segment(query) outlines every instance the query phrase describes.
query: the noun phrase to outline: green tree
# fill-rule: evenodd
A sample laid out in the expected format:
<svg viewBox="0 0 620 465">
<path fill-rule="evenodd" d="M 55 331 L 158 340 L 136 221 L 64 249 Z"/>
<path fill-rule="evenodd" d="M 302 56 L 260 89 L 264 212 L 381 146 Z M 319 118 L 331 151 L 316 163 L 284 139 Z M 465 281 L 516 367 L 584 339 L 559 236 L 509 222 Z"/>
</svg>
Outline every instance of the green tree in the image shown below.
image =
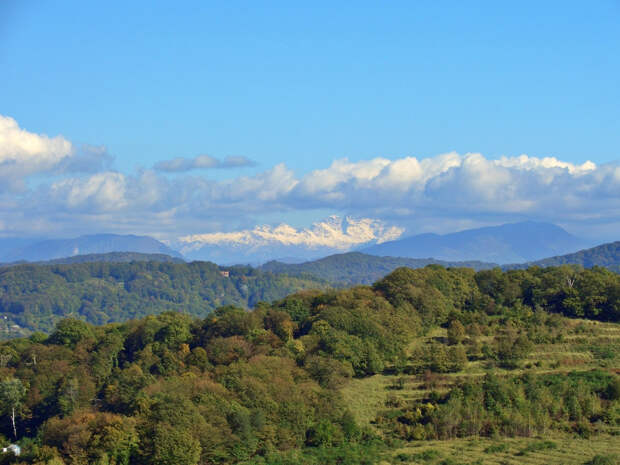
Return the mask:
<svg viewBox="0 0 620 465">
<path fill-rule="evenodd" d="M 462 343 L 465 337 L 466 333 L 465 328 L 459 320 L 452 320 L 449 324 L 447 333 L 448 335 L 448 340 L 451 345 L 454 345 Z"/>
<path fill-rule="evenodd" d="M 79 342 L 84 339 L 93 338 L 93 334 L 91 326 L 84 322 L 83 321 L 71 318 L 67 318 L 58 322 L 55 332 L 50 337 L 48 340 L 51 343 L 73 347 Z"/>
<path fill-rule="evenodd" d="M 14 378 L 10 378 L 0 382 L 0 408 L 2 412 L 10 416 L 13 430 L 14 437 L 17 439 L 16 423 L 15 424 L 16 412 L 21 406 L 26 393 L 26 389 L 21 380 Z"/>
<path fill-rule="evenodd" d="M 168 465 L 172 464 L 179 465 L 193 465 L 197 464 L 200 458 L 201 450 L 200 444 L 198 440 L 192 436 L 191 432 L 182 428 L 176 428 L 165 422 L 163 422 L 156 425 L 153 440 L 153 450 L 150 463 L 154 465 Z"/>
</svg>

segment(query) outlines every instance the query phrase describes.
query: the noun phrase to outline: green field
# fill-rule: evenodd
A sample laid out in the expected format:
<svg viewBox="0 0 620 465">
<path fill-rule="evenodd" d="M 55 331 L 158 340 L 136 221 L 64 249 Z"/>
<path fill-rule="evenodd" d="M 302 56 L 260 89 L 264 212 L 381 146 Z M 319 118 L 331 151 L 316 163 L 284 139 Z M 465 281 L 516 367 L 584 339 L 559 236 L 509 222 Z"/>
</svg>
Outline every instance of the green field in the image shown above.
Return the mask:
<svg viewBox="0 0 620 465">
<path fill-rule="evenodd" d="M 360 423 L 367 425 L 389 442 L 389 435 L 376 421 L 379 415 L 412 402 L 427 399 L 432 391 L 443 393 L 464 380 L 483 376 L 491 371 L 501 376 L 515 376 L 528 372 L 537 374 L 564 373 L 597 369 L 618 373 L 620 369 L 620 325 L 586 320 L 568 320 L 569 328 L 561 342 L 537 344 L 518 369 L 508 370 L 490 364 L 485 360 L 469 360 L 463 370 L 456 373 L 434 374 L 405 374 L 380 374 L 362 379 L 354 379 L 340 389 L 345 401 Z M 445 440 L 396 441 L 382 463 L 389 464 L 585 464 L 597 455 L 608 456 L 617 463 L 620 456 L 620 427 L 585 438 L 570 432 L 553 431 L 543 436 L 505 438 L 474 437 Z M 446 329 L 438 328 L 425 337 L 415 341 L 409 349 L 446 337 Z M 491 340 L 493 336 L 482 336 L 481 340 Z"/>
<path fill-rule="evenodd" d="M 567 436 L 553 436 L 542 438 L 510 438 L 494 440 L 476 438 L 447 441 L 431 441 L 410 443 L 405 446 L 394 451 L 387 463 L 400 464 L 487 464 L 491 465 L 548 464 L 580 465 L 588 462 L 596 455 L 612 455 L 620 456 L 620 440 L 619 436 L 602 435 L 589 439 L 579 439 Z"/>
</svg>

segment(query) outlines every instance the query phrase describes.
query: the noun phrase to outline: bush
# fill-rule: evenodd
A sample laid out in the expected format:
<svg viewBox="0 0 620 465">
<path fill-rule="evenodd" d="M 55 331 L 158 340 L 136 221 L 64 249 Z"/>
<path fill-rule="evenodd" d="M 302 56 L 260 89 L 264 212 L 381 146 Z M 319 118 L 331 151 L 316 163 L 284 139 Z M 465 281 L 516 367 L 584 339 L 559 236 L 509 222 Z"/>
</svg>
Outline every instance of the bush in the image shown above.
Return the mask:
<svg viewBox="0 0 620 465">
<path fill-rule="evenodd" d="M 541 441 L 543 442 L 530 443 L 523 449 L 516 454 L 518 456 L 524 456 L 531 452 L 538 452 L 544 450 L 549 450 L 557 448 L 557 444 L 552 441 Z"/>
<path fill-rule="evenodd" d="M 499 443 L 501 444 L 493 444 L 484 449 L 484 452 L 489 454 L 496 453 L 504 452 L 508 449 L 508 445 L 504 443 Z"/>
<path fill-rule="evenodd" d="M 616 376 L 609 384 L 606 389 L 605 395 L 607 399 L 614 401 L 620 399 L 620 378 Z"/>
<path fill-rule="evenodd" d="M 590 460 L 584 463 L 584 465 L 619 465 L 620 461 L 617 455 L 596 455 Z"/>
<path fill-rule="evenodd" d="M 433 449 L 428 449 L 424 451 L 413 455 L 412 454 L 412 458 L 416 461 L 423 461 L 427 462 L 435 459 L 440 457 L 441 455 L 442 454 L 438 451 Z"/>
</svg>

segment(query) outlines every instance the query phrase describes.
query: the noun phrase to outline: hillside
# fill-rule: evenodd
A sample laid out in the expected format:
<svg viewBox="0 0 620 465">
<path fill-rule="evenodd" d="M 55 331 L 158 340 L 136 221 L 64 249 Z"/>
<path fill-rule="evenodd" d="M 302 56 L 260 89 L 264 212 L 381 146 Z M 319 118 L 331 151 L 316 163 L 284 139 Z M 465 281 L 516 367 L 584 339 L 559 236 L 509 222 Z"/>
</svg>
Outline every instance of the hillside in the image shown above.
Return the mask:
<svg viewBox="0 0 620 465">
<path fill-rule="evenodd" d="M 523 264 L 515 264 L 506 266 L 505 269 L 523 269 L 532 266 L 539 266 L 543 267 L 554 266 L 569 264 L 581 265 L 585 268 L 591 268 L 595 266 L 603 267 L 615 272 L 620 273 L 620 241 L 605 244 L 566 255 L 552 257 Z"/>
<path fill-rule="evenodd" d="M 590 245 L 585 241 L 573 236 L 560 227 L 548 223 L 523 222 L 490 227 L 472 229 L 444 235 L 432 234 L 423 234 L 384 243 L 359 250 L 370 255 L 418 258 L 432 258 L 441 260 L 458 261 L 477 260 L 501 264 L 525 262 L 576 251 Z"/>
<path fill-rule="evenodd" d="M 18 242 L 8 242 L 15 245 L 0 257 L 1 262 L 14 262 L 19 261 L 38 262 L 79 255 L 100 254 L 115 252 L 134 252 L 150 254 L 163 254 L 175 257 L 182 258 L 180 254 L 159 241 L 147 236 L 107 234 L 96 234 L 67 239 L 49 239 L 26 244 L 20 247 Z"/>
<path fill-rule="evenodd" d="M 0 423 L 0 441 L 19 443 L 22 453 L 18 463 L 38 465 L 126 464 L 147 465 L 264 465 L 481 464 L 614 464 L 613 454 L 619 453 L 620 399 L 619 305 L 620 276 L 603 269 L 576 271 L 569 267 L 510 271 L 449 269 L 434 265 L 419 270 L 400 268 L 373 285 L 341 290 L 300 292 L 250 311 L 224 306 L 202 320 L 175 311 L 118 324 L 95 327 L 75 319 L 62 319 L 51 334 L 0 342 L 0 409 L 10 413 Z M 156 276 L 155 264 L 147 271 Z M 17 463 L 7 455 L 5 463 Z"/>
<path fill-rule="evenodd" d="M 437 264 L 447 267 L 467 267 L 477 270 L 494 268 L 496 264 L 476 261 L 460 262 L 449 262 L 432 259 L 416 259 L 397 257 L 379 257 L 358 252 L 332 255 L 318 260 L 297 264 L 290 264 L 274 261 L 269 262 L 261 266 L 261 270 L 276 273 L 285 273 L 292 276 L 298 276 L 309 275 L 326 280 L 333 284 L 351 285 L 364 284 L 371 284 L 399 267 L 406 267 L 414 269 L 424 267 L 430 264 Z"/>
<path fill-rule="evenodd" d="M 205 262 L 179 263 L 150 261 L 125 263 L 84 263 L 49 265 L 28 264 L 0 267 L 0 334 L 7 336 L 23 334 L 32 331 L 50 331 L 58 320 L 69 315 L 94 324 L 123 321 L 166 311 L 180 312 L 203 317 L 219 306 L 234 305 L 244 308 L 253 307 L 258 301 L 271 301 L 301 289 L 326 287 L 326 282 L 313 278 L 300 278 L 277 275 L 247 267 L 228 267 L 229 277 L 223 276 L 220 268 L 216 264 Z"/>
<path fill-rule="evenodd" d="M 143 261 L 185 263 L 183 259 L 164 254 L 152 253 L 126 252 L 110 252 L 108 253 L 90 254 L 78 255 L 37 262 L 33 262 L 33 264 L 45 265 L 64 264 L 95 263 L 93 262 L 112 263 L 128 263 L 138 261 Z M 5 266 L 10 265 L 26 264 L 27 262 L 20 261 L 13 263 L 0 264 Z"/>
</svg>

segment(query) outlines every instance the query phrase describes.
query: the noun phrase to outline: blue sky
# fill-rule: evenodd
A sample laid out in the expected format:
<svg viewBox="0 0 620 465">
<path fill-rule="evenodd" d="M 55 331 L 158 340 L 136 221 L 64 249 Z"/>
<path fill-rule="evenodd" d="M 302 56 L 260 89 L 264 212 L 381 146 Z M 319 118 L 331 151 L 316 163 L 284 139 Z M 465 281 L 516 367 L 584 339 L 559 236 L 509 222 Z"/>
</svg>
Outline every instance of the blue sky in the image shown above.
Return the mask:
<svg viewBox="0 0 620 465">
<path fill-rule="evenodd" d="M 1 110 L 35 132 L 62 134 L 72 141 L 106 145 L 122 169 L 150 165 L 156 160 L 207 153 L 214 156 L 241 155 L 256 159 L 264 167 L 286 160 L 293 169 L 306 170 L 321 167 L 335 158 L 365 159 L 376 156 L 429 156 L 452 150 L 481 152 L 488 156 L 511 155 L 554 156 L 569 161 L 611 161 L 619 158 L 620 134 L 620 2 L 388 2 L 387 8 L 376 2 L 312 2 L 301 8 L 290 2 L 109 2 L 5 0 L 0 7 L 1 25 L 0 67 L 4 69 L 0 94 Z"/>
<path fill-rule="evenodd" d="M 228 182 L 260 178 L 283 162 L 296 183 L 316 170 L 325 170 L 342 158 L 359 164 L 380 157 L 394 162 L 410 156 L 428 160 L 445 153 L 481 153 L 487 161 L 524 154 L 539 159 L 550 157 L 579 166 L 590 159 L 597 167 L 620 160 L 620 2 L 613 0 L 590 2 L 553 1 L 541 2 L 311 2 L 300 6 L 292 2 L 107 2 L 3 0 L 0 4 L 0 114 L 15 120 L 21 129 L 33 134 L 64 137 L 77 150 L 85 144 L 105 147 L 106 158 L 97 168 L 70 174 L 74 184 L 98 171 L 137 178 L 175 158 L 191 159 L 206 154 L 218 160 L 187 171 L 157 171 L 159 181 L 173 183 L 187 175 L 195 182 Z M 351 207 L 352 203 L 313 199 L 306 191 L 286 200 L 249 209 L 233 221 L 212 221 L 218 210 L 203 210 L 204 223 L 181 226 L 194 232 L 251 227 L 252 223 L 288 221 L 300 226 L 330 213 L 378 217 L 413 232 L 430 229 L 441 230 L 514 219 L 544 218 L 544 211 L 516 206 L 501 212 L 495 207 L 453 216 L 444 205 L 415 201 L 415 212 L 406 212 L 407 198 L 402 199 L 402 215 Z M 98 229 L 129 230 L 135 226 L 119 224 L 118 218 L 90 222 L 84 210 L 92 207 L 91 217 L 100 214 L 91 201 L 77 214 L 73 203 L 62 211 L 62 223 L 50 217 L 57 234 Z M 26 216 L 35 214 L 24 203 L 72 170 L 28 170 L 27 190 L 5 195 Z M 550 219 L 585 230 L 584 214 L 575 212 Z M 611 212 L 596 218 L 603 231 L 610 231 L 619 214 Z M 4 210 L 4 227 L 15 211 Z M 249 163 L 224 163 L 228 160 L 246 159 Z M 618 198 L 605 199 L 611 210 Z M 179 161 L 175 166 L 199 166 Z M 183 233 L 169 229 L 161 235 Z"/>
</svg>

